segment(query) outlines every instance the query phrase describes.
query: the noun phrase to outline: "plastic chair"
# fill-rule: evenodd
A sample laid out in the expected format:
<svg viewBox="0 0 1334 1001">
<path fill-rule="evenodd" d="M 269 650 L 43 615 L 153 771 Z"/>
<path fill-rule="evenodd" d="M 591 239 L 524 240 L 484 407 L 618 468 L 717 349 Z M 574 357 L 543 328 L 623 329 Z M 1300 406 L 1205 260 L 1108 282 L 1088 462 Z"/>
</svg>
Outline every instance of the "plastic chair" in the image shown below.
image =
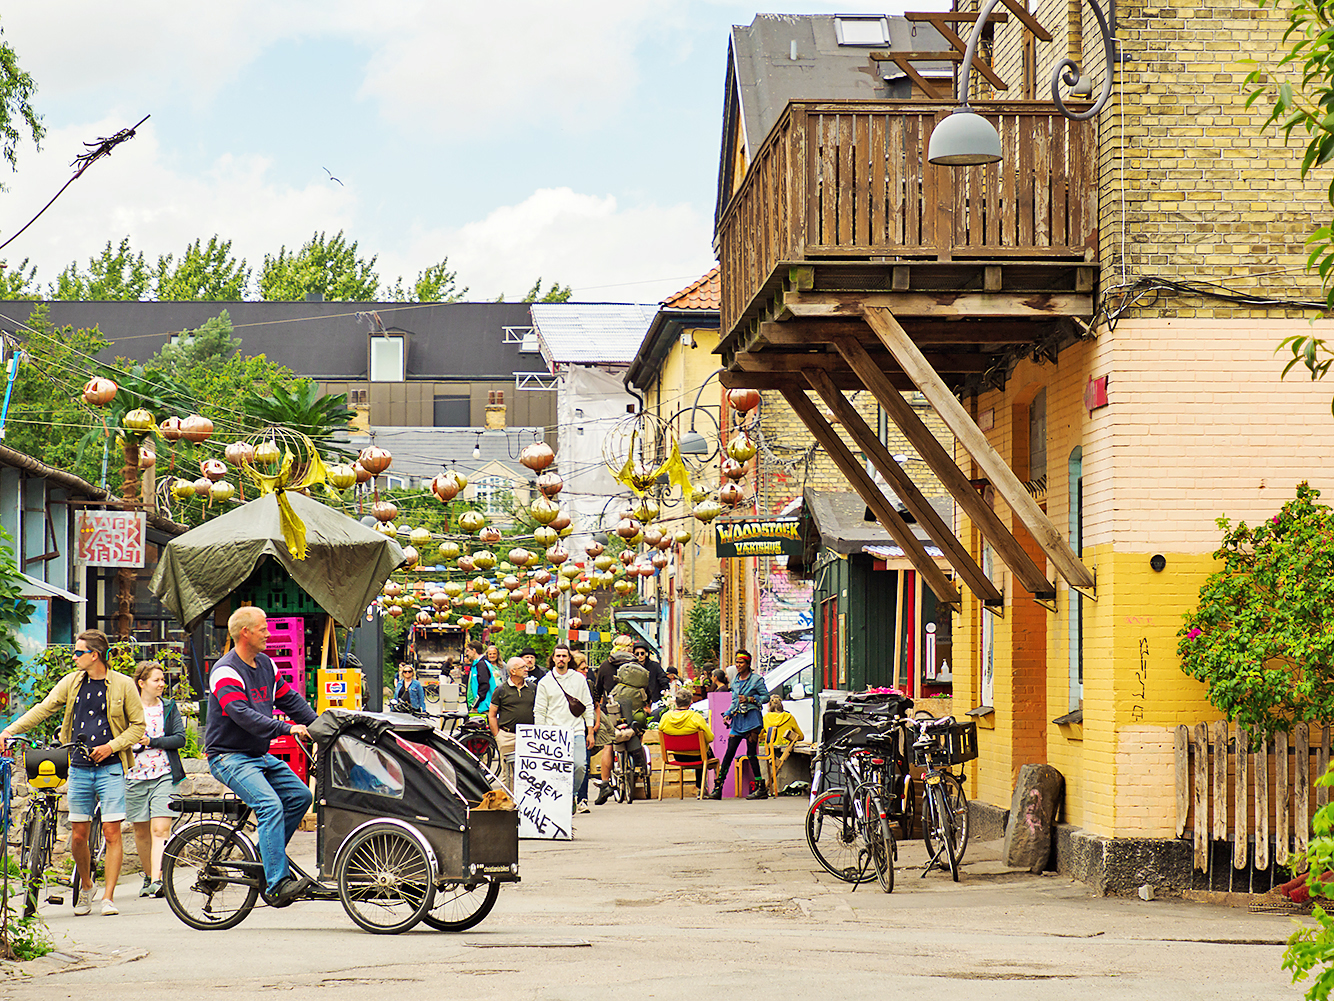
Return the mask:
<svg viewBox="0 0 1334 1001">
<path fill-rule="evenodd" d="M 712 755 L 703 731 L 680 735 L 667 734 L 659 731 L 662 753 L 658 798 L 662 800 L 668 768 L 678 769 L 680 776 L 679 798 L 684 799 L 684 770 L 689 769 L 697 773 L 713 770 L 715 786 L 722 781 L 718 771 L 721 763 Z M 702 798 L 706 783 L 701 780 L 696 798 Z M 677 758 L 681 753 L 694 756 L 687 759 Z"/>
<path fill-rule="evenodd" d="M 757 751 L 757 755 L 763 769 L 767 772 L 768 788 L 770 795 L 775 795 L 778 775 L 793 749 L 794 742 L 776 744 L 778 726 L 771 726 L 766 729 Z M 735 761 L 736 778 L 734 787 L 739 790 L 744 787 L 744 774 L 743 767 L 749 760 L 740 755 Z"/>
</svg>

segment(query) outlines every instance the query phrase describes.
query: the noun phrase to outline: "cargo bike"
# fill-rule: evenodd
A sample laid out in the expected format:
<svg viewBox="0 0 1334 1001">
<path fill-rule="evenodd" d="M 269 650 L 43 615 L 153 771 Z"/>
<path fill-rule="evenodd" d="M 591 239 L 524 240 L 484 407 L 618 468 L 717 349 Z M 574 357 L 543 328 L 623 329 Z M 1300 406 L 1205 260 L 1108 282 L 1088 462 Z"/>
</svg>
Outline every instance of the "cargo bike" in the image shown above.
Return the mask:
<svg viewBox="0 0 1334 1001">
<path fill-rule="evenodd" d="M 376 934 L 401 933 L 422 921 L 437 931 L 463 931 L 483 920 L 495 905 L 502 883 L 518 882 L 518 814 L 497 778 L 462 745 L 421 718 L 329 708 L 308 727 L 318 750 L 314 757 L 318 871 L 302 899 L 338 900 L 359 927 Z M 201 817 L 180 827 L 164 849 L 162 877 L 169 907 L 186 925 L 201 930 L 227 930 L 244 919 L 266 894 L 262 861 L 247 824 L 252 812 L 238 797 L 177 800 L 177 809 Z M 294 876 L 308 875 L 288 857 Z"/>
</svg>

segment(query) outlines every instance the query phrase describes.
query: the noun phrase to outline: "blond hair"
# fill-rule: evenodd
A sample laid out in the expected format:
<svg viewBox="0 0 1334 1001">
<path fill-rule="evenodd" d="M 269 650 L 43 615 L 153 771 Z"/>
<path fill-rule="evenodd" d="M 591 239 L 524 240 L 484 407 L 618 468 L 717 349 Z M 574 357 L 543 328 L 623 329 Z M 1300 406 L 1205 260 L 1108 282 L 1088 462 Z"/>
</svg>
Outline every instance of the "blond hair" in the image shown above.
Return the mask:
<svg viewBox="0 0 1334 1001">
<path fill-rule="evenodd" d="M 229 616 L 227 627 L 228 633 L 234 642 L 238 639 L 241 632 L 247 628 L 252 628 L 256 626 L 267 617 L 264 611 L 256 606 L 241 606 Z"/>
<path fill-rule="evenodd" d="M 613 649 L 619 651 L 627 649 L 632 645 L 632 639 L 629 635 L 623 634 L 619 634 L 613 641 Z"/>
</svg>

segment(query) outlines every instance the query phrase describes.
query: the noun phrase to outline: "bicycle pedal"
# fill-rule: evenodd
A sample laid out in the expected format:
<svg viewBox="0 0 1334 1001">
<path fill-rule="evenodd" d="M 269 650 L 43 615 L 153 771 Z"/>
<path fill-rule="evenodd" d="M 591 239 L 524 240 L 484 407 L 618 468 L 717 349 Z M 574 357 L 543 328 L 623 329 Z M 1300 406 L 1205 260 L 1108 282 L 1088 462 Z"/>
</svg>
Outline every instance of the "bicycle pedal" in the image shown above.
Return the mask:
<svg viewBox="0 0 1334 1001">
<path fill-rule="evenodd" d="M 63 895 L 51 895 L 47 897 L 47 903 L 54 905 L 64 905 L 64 899 Z"/>
</svg>

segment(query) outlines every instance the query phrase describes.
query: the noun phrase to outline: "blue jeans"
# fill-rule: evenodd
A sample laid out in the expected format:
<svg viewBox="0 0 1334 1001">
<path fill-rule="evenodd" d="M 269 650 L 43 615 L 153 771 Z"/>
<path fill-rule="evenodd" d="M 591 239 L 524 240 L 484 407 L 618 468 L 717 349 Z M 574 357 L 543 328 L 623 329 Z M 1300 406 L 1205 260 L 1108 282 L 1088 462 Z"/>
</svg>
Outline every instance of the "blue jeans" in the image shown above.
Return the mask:
<svg viewBox="0 0 1334 1001">
<path fill-rule="evenodd" d="M 272 891 L 289 874 L 286 847 L 312 803 L 312 795 L 308 786 L 300 780 L 287 764 L 269 753 L 255 758 L 242 752 L 215 754 L 208 759 L 210 772 L 252 808 L 256 816 L 258 842 L 268 890 Z"/>
<path fill-rule="evenodd" d="M 126 783 L 123 766 L 117 757 L 112 763 L 95 768 L 70 766 L 67 787 L 69 818 L 70 822 L 89 822 L 96 804 L 102 805 L 102 823 L 122 821 L 126 818 Z"/>
</svg>

